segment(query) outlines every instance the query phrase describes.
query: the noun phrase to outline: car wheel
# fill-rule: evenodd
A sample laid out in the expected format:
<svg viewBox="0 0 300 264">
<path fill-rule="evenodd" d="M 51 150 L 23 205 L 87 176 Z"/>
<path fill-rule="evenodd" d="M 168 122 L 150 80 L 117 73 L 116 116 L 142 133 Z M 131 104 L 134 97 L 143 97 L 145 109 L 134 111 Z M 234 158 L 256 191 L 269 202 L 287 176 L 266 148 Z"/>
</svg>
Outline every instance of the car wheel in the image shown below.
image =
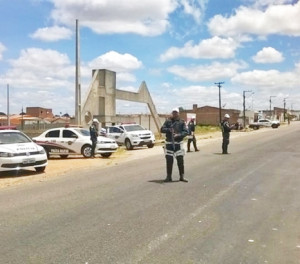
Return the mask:
<svg viewBox="0 0 300 264">
<path fill-rule="evenodd" d="M 153 142 L 152 144 L 148 144 L 147 147 L 149 148 L 153 148 L 154 146 Z"/>
<path fill-rule="evenodd" d="M 86 158 L 90 158 L 92 154 L 92 149 L 91 145 L 84 145 L 82 148 L 81 152 L 84 157 Z"/>
<path fill-rule="evenodd" d="M 272 124 L 272 128 L 278 128 L 278 125 L 274 124 Z"/>
<path fill-rule="evenodd" d="M 67 155 L 61 155 L 59 156 L 63 159 L 65 159 L 69 156 Z"/>
<path fill-rule="evenodd" d="M 112 153 L 102 153 L 101 156 L 105 158 L 106 158 L 110 157 Z"/>
<path fill-rule="evenodd" d="M 125 146 L 127 150 L 132 150 L 133 148 L 133 147 L 129 139 L 126 139 L 125 142 Z"/>
<path fill-rule="evenodd" d="M 35 167 L 36 172 L 44 172 L 44 171 L 46 167 L 47 166 L 43 166 L 41 167 Z"/>
<path fill-rule="evenodd" d="M 255 130 L 259 129 L 259 126 L 255 126 L 254 125 L 253 130 Z"/>
</svg>

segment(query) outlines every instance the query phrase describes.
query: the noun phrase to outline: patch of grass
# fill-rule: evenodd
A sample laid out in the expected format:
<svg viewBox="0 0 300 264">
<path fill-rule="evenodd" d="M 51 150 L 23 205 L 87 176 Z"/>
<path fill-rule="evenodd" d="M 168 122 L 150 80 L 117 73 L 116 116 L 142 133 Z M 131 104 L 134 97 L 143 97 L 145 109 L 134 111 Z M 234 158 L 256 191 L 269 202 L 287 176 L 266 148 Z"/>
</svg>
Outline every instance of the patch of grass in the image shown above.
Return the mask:
<svg viewBox="0 0 300 264">
<path fill-rule="evenodd" d="M 195 134 L 205 134 L 213 132 L 219 132 L 221 131 L 219 126 L 203 125 L 196 125 Z"/>
</svg>

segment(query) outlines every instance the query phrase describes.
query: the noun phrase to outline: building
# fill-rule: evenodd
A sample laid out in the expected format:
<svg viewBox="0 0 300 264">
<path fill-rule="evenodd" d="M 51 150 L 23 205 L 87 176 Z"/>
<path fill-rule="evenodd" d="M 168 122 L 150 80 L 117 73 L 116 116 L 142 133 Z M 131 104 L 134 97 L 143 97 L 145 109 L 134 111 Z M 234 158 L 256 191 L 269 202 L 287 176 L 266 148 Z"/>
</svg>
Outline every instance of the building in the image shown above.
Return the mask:
<svg viewBox="0 0 300 264">
<path fill-rule="evenodd" d="M 53 118 L 54 116 L 52 112 L 52 109 L 50 109 L 39 107 L 26 107 L 26 114 L 29 115 L 33 117 L 44 118 Z"/>
<path fill-rule="evenodd" d="M 198 107 L 197 104 L 194 104 L 192 109 L 190 110 L 184 110 L 180 111 L 180 117 L 185 120 L 187 120 L 187 115 L 188 113 L 192 113 L 196 114 L 196 124 L 201 125 L 219 125 L 220 119 L 220 113 L 219 108 L 215 107 L 209 106 Z M 221 116 L 222 120 L 225 114 L 229 114 L 231 118 L 230 117 L 230 122 L 233 123 L 239 122 L 238 121 L 240 113 L 240 110 L 232 109 L 221 109 Z"/>
</svg>

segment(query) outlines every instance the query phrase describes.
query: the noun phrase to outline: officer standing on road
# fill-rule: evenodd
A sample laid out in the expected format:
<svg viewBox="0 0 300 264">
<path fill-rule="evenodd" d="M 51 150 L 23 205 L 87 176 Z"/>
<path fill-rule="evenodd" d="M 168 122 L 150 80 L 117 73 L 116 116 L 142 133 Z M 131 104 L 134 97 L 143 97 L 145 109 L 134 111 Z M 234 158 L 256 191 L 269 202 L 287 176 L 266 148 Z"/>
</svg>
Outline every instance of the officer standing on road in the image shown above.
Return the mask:
<svg viewBox="0 0 300 264">
<path fill-rule="evenodd" d="M 190 152 L 190 145 L 192 141 L 193 143 L 193 145 L 196 152 L 199 151 L 197 147 L 195 133 L 195 122 L 193 117 L 189 122 L 188 125 L 188 131 L 189 133 L 187 145 L 187 152 Z"/>
<path fill-rule="evenodd" d="M 98 129 L 99 121 L 97 119 L 93 119 L 93 121 L 89 129 L 90 129 L 90 138 L 92 142 L 92 144 L 91 157 L 94 158 L 95 156 L 95 150 L 97 142 L 98 134 L 99 136 Z"/>
<path fill-rule="evenodd" d="M 229 123 L 230 116 L 227 114 L 225 114 L 224 117 L 223 121 L 221 123 L 222 135 L 223 139 L 222 146 L 222 154 L 228 154 L 228 148 L 230 135 L 231 129 L 236 125 L 232 125 L 232 127 Z"/>
<path fill-rule="evenodd" d="M 167 175 L 165 182 L 172 182 L 172 173 L 174 157 L 176 158 L 180 176 L 179 180 L 185 182 L 189 182 L 184 177 L 184 156 L 185 152 L 183 146 L 183 140 L 185 136 L 187 136 L 188 132 L 184 120 L 180 120 L 179 115 L 179 109 L 175 107 L 172 111 L 172 117 L 165 121 L 165 122 L 161 128 L 161 133 L 166 133 L 166 138 L 164 150 L 166 159 Z"/>
</svg>

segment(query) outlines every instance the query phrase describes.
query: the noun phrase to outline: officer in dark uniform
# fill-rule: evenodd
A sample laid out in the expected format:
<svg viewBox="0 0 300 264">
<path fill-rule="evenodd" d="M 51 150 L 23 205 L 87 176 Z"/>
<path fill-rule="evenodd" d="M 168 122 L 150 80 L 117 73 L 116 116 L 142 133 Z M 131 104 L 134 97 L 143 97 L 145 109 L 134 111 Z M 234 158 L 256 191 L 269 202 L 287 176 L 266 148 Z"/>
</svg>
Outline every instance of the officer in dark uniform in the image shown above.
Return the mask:
<svg viewBox="0 0 300 264">
<path fill-rule="evenodd" d="M 163 181 L 168 182 L 172 181 L 172 174 L 173 164 L 174 158 L 176 158 L 180 176 L 180 181 L 188 182 L 184 177 L 184 156 L 185 152 L 183 146 L 183 141 L 184 137 L 188 134 L 187 128 L 184 120 L 180 120 L 179 115 L 179 109 L 175 107 L 172 111 L 172 117 L 165 121 L 165 122 L 161 128 L 161 133 L 166 133 L 166 138 L 164 150 L 165 152 L 167 172 L 167 178 Z"/>
<path fill-rule="evenodd" d="M 224 117 L 223 121 L 221 123 L 222 135 L 223 139 L 222 146 L 222 154 L 228 154 L 228 148 L 230 135 L 231 129 L 232 129 L 234 125 L 231 126 L 229 123 L 229 118 L 231 117 L 227 114 L 225 114 Z"/>
<path fill-rule="evenodd" d="M 90 138 L 92 142 L 92 144 L 91 157 L 94 158 L 95 156 L 95 150 L 96 146 L 99 133 L 98 134 L 98 129 L 99 121 L 97 119 L 93 119 L 93 121 L 89 129 L 90 131 Z"/>
<path fill-rule="evenodd" d="M 193 145 L 196 152 L 199 151 L 197 147 L 195 133 L 194 135 L 195 131 L 195 122 L 193 117 L 189 122 L 188 125 L 188 131 L 189 133 L 187 145 L 187 152 L 190 152 L 190 145 L 192 141 L 193 143 Z"/>
</svg>

